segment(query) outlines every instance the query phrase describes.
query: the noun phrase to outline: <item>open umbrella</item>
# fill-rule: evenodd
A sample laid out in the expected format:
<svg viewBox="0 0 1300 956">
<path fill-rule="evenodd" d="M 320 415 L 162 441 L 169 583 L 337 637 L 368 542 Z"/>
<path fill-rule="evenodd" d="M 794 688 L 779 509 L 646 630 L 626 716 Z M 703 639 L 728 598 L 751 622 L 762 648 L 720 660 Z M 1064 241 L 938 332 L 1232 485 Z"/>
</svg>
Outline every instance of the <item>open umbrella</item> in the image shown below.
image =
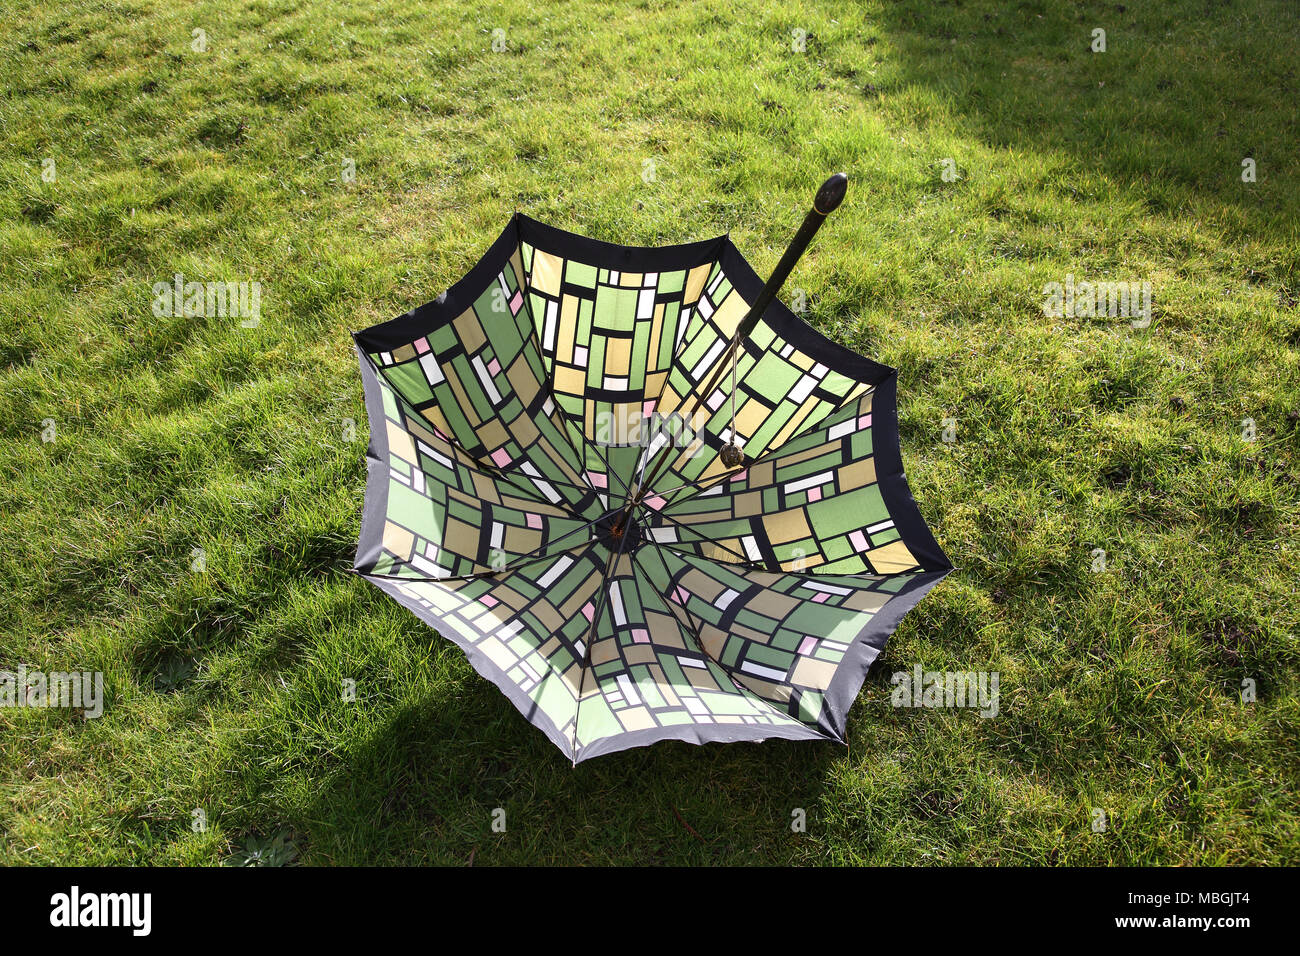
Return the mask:
<svg viewBox="0 0 1300 956">
<path fill-rule="evenodd" d="M 474 668 L 497 685 L 573 762 L 670 738 L 697 743 L 775 738 L 843 740 L 848 712 L 869 667 L 904 614 L 952 568 L 919 515 L 904 478 L 898 444 L 894 372 L 821 336 L 774 297 L 823 220 L 843 199 L 847 180 L 841 173 L 827 181 L 772 277 L 764 284 L 726 236 L 669 247 L 625 247 L 575 235 L 517 214 L 470 272 L 435 301 L 356 335 L 370 427 L 366 499 L 355 569 L 462 648 Z"/>
</svg>

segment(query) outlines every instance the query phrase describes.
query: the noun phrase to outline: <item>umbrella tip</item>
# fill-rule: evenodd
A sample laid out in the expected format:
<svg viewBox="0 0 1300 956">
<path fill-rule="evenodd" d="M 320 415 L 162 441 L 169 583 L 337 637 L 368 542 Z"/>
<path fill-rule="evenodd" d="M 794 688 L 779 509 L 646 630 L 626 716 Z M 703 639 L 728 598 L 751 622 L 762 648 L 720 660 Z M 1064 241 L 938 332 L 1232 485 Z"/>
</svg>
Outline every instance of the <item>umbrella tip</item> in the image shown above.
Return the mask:
<svg viewBox="0 0 1300 956">
<path fill-rule="evenodd" d="M 813 206 L 815 211 L 824 217 L 834 211 L 842 202 L 846 193 L 848 182 L 846 173 L 838 172 L 829 177 L 822 185 L 815 196 Z"/>
</svg>

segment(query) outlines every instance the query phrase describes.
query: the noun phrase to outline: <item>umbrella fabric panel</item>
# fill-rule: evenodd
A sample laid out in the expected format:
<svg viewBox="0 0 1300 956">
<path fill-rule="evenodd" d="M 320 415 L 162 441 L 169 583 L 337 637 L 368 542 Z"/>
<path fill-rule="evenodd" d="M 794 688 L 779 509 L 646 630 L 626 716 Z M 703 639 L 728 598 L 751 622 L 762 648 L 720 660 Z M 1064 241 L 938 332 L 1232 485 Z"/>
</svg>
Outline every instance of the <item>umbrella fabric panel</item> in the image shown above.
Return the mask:
<svg viewBox="0 0 1300 956">
<path fill-rule="evenodd" d="M 588 479 L 566 422 L 548 391 L 547 377 L 525 299 L 518 248 L 474 293 L 462 290 L 467 306 L 460 312 L 430 310 L 422 324 L 417 313 L 410 341 L 393 348 L 374 349 L 362 334 L 357 341 L 385 381 L 439 434 L 458 444 L 482 467 L 515 482 L 535 487 L 548 501 L 593 519 L 603 510 L 599 493 Z"/>
<path fill-rule="evenodd" d="M 849 402 L 808 429 L 750 463 L 747 467 L 698 490 L 689 488 L 662 509 L 662 525 L 654 537 L 719 561 L 749 563 L 773 570 L 844 574 L 896 574 L 923 570 L 920 560 L 910 549 L 894 514 L 902 513 L 919 523 L 911 498 L 887 503 L 884 488 L 878 479 L 873 404 L 878 396 L 873 390 Z"/>
<path fill-rule="evenodd" d="M 718 273 L 717 263 L 706 263 L 693 269 L 662 272 L 629 272 L 598 267 L 523 243 L 522 252 L 531 309 L 548 371 L 552 376 L 557 400 L 567 416 L 581 424 L 585 438 L 596 441 L 598 427 L 612 428 L 612 441 L 619 442 L 629 428 L 634 428 L 659 393 L 674 354 L 709 275 Z"/>
<path fill-rule="evenodd" d="M 687 328 L 694 323 L 704 289 L 721 271 L 717 258 L 724 240 L 640 250 L 600 243 L 547 227 L 520 216 L 520 250 L 529 307 L 555 400 L 578 434 L 592 483 L 616 497 L 626 497 L 648 421 L 655 414 L 657 399 Z"/>
<path fill-rule="evenodd" d="M 686 611 L 666 600 L 659 589 L 668 578 L 649 548 L 643 545 L 630 554 L 620 555 L 614 564 L 594 623 L 589 662 L 576 723 L 577 760 L 661 740 L 678 739 L 693 742 L 759 740 L 770 738 L 809 739 L 823 735 L 740 684 L 705 651 Z"/>
<path fill-rule="evenodd" d="M 371 452 L 366 513 L 355 567 L 363 572 L 415 578 L 437 578 L 485 573 L 558 547 L 572 547 L 585 541 L 588 521 L 547 500 L 540 482 L 519 472 L 503 473 L 483 466 L 406 401 L 363 353 L 362 365 L 371 429 Z"/>
<path fill-rule="evenodd" d="M 573 743 L 579 689 L 584 674 L 591 620 L 595 613 L 607 556 L 603 549 L 588 543 L 581 548 L 525 562 L 493 576 L 461 580 L 421 581 L 379 578 L 370 579 L 462 649 L 476 671 L 494 682 L 530 722 L 544 731 L 569 757 L 574 757 Z"/>
<path fill-rule="evenodd" d="M 657 408 L 663 417 L 682 415 L 696 440 L 684 447 L 652 448 L 648 457 L 668 456 L 670 463 L 654 487 L 666 495 L 678 487 L 712 480 L 728 471 L 717 453 L 722 445 L 735 441 L 749 461 L 790 438 L 887 377 L 891 370 L 854 354 L 825 338 L 778 302 L 773 302 L 736 355 L 734 393 L 727 345 L 762 286 L 728 240 L 720 260 L 721 268 L 707 286 L 666 378 Z M 706 395 L 701 394 L 721 370 L 723 374 Z M 735 429 L 731 432 L 734 394 Z"/>
<path fill-rule="evenodd" d="M 734 682 L 783 713 L 832 738 L 843 740 L 847 713 L 868 670 L 901 617 L 949 572 L 944 571 L 876 577 L 769 573 L 715 562 L 654 544 L 649 546 L 661 560 L 662 572 L 649 574 L 652 583 L 689 617 L 688 625 L 709 657 L 723 667 Z M 652 570 L 650 561 L 642 559 L 638 564 Z"/>
</svg>

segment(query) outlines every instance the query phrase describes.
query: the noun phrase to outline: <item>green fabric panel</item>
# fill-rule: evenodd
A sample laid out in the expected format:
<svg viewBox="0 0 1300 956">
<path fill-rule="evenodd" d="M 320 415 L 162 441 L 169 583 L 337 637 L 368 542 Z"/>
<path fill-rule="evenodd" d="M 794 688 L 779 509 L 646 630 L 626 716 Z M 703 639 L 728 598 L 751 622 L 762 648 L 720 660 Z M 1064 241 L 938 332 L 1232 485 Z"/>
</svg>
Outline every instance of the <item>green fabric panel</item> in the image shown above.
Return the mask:
<svg viewBox="0 0 1300 956">
<path fill-rule="evenodd" d="M 638 289 L 625 289 L 602 285 L 597 290 L 594 316 L 596 328 L 625 331 L 630 330 L 635 319 Z"/>
<path fill-rule="evenodd" d="M 571 260 L 567 260 L 565 274 L 565 280 L 573 284 L 587 288 L 594 288 L 596 284 L 598 271 L 596 267 Z"/>
<path fill-rule="evenodd" d="M 434 396 L 418 362 L 413 361 L 400 365 L 384 368 L 383 372 L 396 390 L 409 404 L 418 405 L 428 401 Z"/>
</svg>

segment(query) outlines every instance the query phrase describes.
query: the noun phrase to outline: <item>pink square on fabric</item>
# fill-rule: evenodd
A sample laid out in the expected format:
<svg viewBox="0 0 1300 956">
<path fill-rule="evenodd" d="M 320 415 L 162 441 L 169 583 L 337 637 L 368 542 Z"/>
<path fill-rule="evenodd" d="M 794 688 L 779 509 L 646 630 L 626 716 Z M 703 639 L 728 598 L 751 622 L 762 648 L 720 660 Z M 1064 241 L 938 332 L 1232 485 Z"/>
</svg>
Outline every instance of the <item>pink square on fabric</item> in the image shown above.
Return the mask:
<svg viewBox="0 0 1300 956">
<path fill-rule="evenodd" d="M 872 423 L 872 415 L 869 413 L 858 418 L 858 427 L 861 429 L 866 428 L 870 428 Z"/>
<path fill-rule="evenodd" d="M 747 477 L 748 471 L 748 467 L 730 477 L 729 480 L 733 482 L 743 480 Z"/>
<path fill-rule="evenodd" d="M 430 348 L 426 337 L 422 337 L 414 342 L 415 348 L 417 353 L 422 354 L 428 352 Z"/>
<path fill-rule="evenodd" d="M 674 598 L 676 602 L 683 605 L 688 602 L 690 595 L 681 585 L 676 587 L 674 594 Z"/>
<path fill-rule="evenodd" d="M 489 608 L 496 606 L 499 602 L 495 598 L 490 595 L 485 595 L 479 599 L 480 603 Z"/>
<path fill-rule="evenodd" d="M 581 610 L 581 612 L 588 622 L 591 622 L 594 616 L 594 605 L 589 601 Z"/>
<path fill-rule="evenodd" d="M 542 526 L 542 520 L 540 515 L 530 513 L 526 515 L 527 528 L 540 529 Z"/>
<path fill-rule="evenodd" d="M 818 592 L 812 599 L 814 603 L 823 603 L 828 599 L 828 595 L 824 592 Z"/>
<path fill-rule="evenodd" d="M 822 492 L 820 487 L 814 487 L 809 489 L 807 493 L 809 502 L 815 502 L 821 500 L 822 496 Z"/>
<path fill-rule="evenodd" d="M 491 460 L 499 467 L 503 467 L 512 460 L 510 456 L 503 447 L 492 453 Z"/>
<path fill-rule="evenodd" d="M 636 628 L 632 630 L 632 635 L 634 642 L 641 643 L 649 643 L 650 637 L 647 629 L 643 628 Z"/>
<path fill-rule="evenodd" d="M 491 362 L 487 365 L 487 369 L 490 375 L 495 377 L 500 372 L 501 368 L 499 361 L 494 357 Z"/>
<path fill-rule="evenodd" d="M 588 471 L 587 475 L 590 482 L 594 487 L 601 488 L 607 487 L 607 479 L 605 475 L 595 472 Z"/>
<path fill-rule="evenodd" d="M 849 535 L 850 543 L 860 552 L 868 551 L 870 547 L 869 543 L 861 530 L 856 530 Z"/>
<path fill-rule="evenodd" d="M 643 402 L 643 416 L 650 416 L 655 410 L 657 403 L 657 399 L 651 399 Z"/>
<path fill-rule="evenodd" d="M 521 290 L 517 290 L 510 302 L 510 308 L 513 315 L 517 315 L 518 312 L 522 305 L 523 299 Z"/>
<path fill-rule="evenodd" d="M 643 499 L 644 503 L 649 507 L 655 510 L 660 510 L 664 505 L 666 503 L 664 498 L 658 494 L 649 498 Z"/>
<path fill-rule="evenodd" d="M 806 636 L 800 645 L 797 653 L 804 656 L 811 654 L 817 645 L 817 639 L 810 636 Z"/>
</svg>

